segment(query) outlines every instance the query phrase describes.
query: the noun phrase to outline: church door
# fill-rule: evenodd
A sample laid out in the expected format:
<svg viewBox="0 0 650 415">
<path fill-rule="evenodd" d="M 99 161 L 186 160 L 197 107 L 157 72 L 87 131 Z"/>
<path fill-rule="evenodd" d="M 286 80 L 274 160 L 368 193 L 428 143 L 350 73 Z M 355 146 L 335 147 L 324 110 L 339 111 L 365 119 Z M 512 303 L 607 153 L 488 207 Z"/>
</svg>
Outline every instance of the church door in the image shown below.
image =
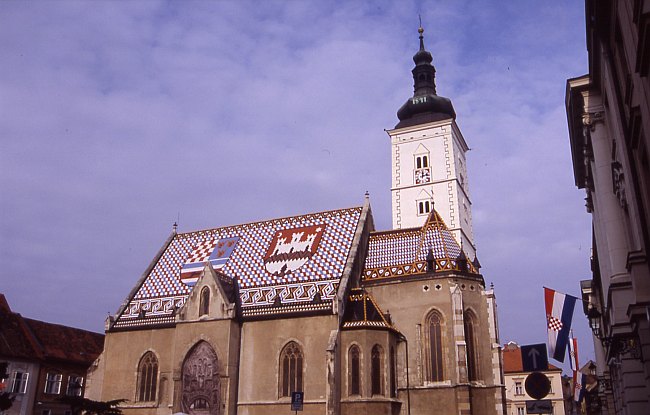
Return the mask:
<svg viewBox="0 0 650 415">
<path fill-rule="evenodd" d="M 218 362 L 216 354 L 211 346 L 206 341 L 201 341 L 190 350 L 183 364 L 182 371 L 182 404 L 183 412 L 193 415 L 220 415 L 220 381 L 218 373 Z"/>
</svg>

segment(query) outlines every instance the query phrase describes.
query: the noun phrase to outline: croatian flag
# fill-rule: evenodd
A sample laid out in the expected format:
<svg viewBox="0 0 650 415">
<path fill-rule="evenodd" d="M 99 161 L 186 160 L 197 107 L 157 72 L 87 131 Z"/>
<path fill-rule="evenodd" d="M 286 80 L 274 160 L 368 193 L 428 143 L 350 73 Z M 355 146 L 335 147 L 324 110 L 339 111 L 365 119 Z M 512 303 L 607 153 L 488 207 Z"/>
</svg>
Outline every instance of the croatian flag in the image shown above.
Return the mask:
<svg viewBox="0 0 650 415">
<path fill-rule="evenodd" d="M 549 356 L 560 362 L 564 362 L 565 352 L 569 342 L 569 335 L 573 313 L 577 297 L 570 296 L 545 287 L 545 304 L 547 321 L 548 347 Z"/>
<path fill-rule="evenodd" d="M 579 368 L 578 357 L 578 352 L 577 339 L 573 337 L 570 340 L 568 348 L 569 348 L 570 365 L 573 372 L 573 384 L 574 388 L 573 395 L 575 401 L 578 401 L 581 386 L 578 380 L 578 373 Z"/>
</svg>

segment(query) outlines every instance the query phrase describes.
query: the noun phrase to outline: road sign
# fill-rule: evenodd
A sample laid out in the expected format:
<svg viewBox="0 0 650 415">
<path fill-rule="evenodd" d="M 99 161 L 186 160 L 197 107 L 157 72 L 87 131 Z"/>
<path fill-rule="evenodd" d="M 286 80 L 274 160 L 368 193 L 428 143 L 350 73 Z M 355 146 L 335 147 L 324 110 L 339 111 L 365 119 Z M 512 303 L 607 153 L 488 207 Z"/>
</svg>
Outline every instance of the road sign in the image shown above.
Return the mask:
<svg viewBox="0 0 650 415">
<path fill-rule="evenodd" d="M 553 408 L 551 400 L 526 400 L 526 412 L 529 414 L 553 414 Z"/>
<path fill-rule="evenodd" d="M 291 395 L 291 410 L 294 411 L 301 411 L 303 410 L 303 406 L 304 392 L 292 392 Z"/>
<path fill-rule="evenodd" d="M 544 371 L 548 370 L 548 357 L 546 344 L 542 343 L 543 344 L 522 345 L 521 350 L 523 369 L 525 372 Z"/>
<path fill-rule="evenodd" d="M 547 396 L 550 391 L 551 383 L 548 377 L 544 374 L 540 372 L 533 372 L 527 376 L 524 384 L 526 392 L 533 398 L 538 400 L 542 399 Z"/>
</svg>

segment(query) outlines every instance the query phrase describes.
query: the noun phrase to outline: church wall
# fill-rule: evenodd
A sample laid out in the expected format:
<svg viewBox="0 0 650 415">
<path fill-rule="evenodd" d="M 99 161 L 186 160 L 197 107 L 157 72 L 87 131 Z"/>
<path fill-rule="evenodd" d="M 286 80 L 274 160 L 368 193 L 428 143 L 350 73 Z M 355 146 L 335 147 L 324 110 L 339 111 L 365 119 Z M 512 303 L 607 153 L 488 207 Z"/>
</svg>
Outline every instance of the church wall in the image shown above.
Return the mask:
<svg viewBox="0 0 650 415">
<path fill-rule="evenodd" d="M 198 322 L 178 323 L 175 328 L 165 328 L 107 333 L 102 357 L 104 362 L 104 378 L 101 400 L 128 399 L 122 406 L 125 414 L 167 414 L 181 411 L 182 365 L 187 353 L 200 341 L 206 341 L 215 351 L 218 361 L 218 372 L 221 379 L 221 413 L 234 413 L 236 396 L 239 335 L 239 325 L 231 320 L 207 320 Z M 149 351 L 153 352 L 158 360 L 157 388 L 155 402 L 138 402 L 137 392 L 138 366 L 143 355 Z"/>
<path fill-rule="evenodd" d="M 488 307 L 480 281 L 450 275 L 446 277 L 415 281 L 403 281 L 398 284 L 388 283 L 365 286 L 385 312 L 389 313 L 395 326 L 408 339 L 409 357 L 409 383 L 411 387 L 411 414 L 426 413 L 431 401 L 440 402 L 439 414 L 457 414 L 469 409 L 472 400 L 473 414 L 492 413 L 498 406 L 496 400 L 499 395 L 498 374 L 493 366 L 493 347 L 489 325 Z M 431 310 L 437 310 L 444 319 L 443 337 L 443 381 L 429 382 L 427 372 L 426 317 Z M 465 343 L 462 313 L 469 309 L 476 316 L 476 334 L 479 369 L 479 380 L 470 384 L 468 380 Z M 406 387 L 406 373 L 405 346 L 400 345 L 398 357 L 398 381 L 400 390 Z M 401 390 L 399 397 L 404 403 L 407 399 L 406 390 Z"/>
<path fill-rule="evenodd" d="M 327 370 L 326 352 L 331 331 L 338 328 L 338 317 L 333 315 L 245 322 L 242 327 L 239 381 L 239 396 L 238 415 L 290 413 L 290 397 L 280 397 L 280 354 L 287 342 L 294 341 L 300 345 L 304 356 L 303 365 L 304 404 L 303 415 L 314 414 L 324 414 L 326 410 Z"/>
<path fill-rule="evenodd" d="M 398 400 L 397 396 L 391 397 L 390 388 L 390 351 L 392 346 L 398 354 L 397 335 L 390 331 L 385 329 L 357 329 L 342 331 L 340 345 L 341 367 L 338 379 L 341 386 L 341 411 L 342 415 L 349 414 L 369 413 L 376 414 L 398 414 L 403 403 Z M 374 345 L 379 345 L 383 350 L 383 363 L 381 373 L 382 394 L 372 395 L 372 363 L 371 358 Z M 361 353 L 360 360 L 360 393 L 356 395 L 351 394 L 351 365 L 349 357 L 349 350 L 354 345 L 358 346 Z"/>
</svg>

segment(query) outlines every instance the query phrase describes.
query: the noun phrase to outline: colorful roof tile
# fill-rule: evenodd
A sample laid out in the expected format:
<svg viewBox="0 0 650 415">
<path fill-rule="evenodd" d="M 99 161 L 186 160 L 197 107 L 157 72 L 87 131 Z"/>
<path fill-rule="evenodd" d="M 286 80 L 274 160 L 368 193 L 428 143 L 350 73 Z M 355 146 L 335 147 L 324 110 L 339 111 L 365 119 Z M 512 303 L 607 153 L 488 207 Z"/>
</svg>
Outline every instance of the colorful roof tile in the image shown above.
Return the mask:
<svg viewBox="0 0 650 415">
<path fill-rule="evenodd" d="M 374 328 L 383 328 L 395 330 L 389 318 L 382 311 L 371 296 L 363 288 L 352 288 L 348 297 L 348 302 L 345 309 L 345 313 L 343 319 L 343 329 Z"/>
<path fill-rule="evenodd" d="M 467 260 L 458 243 L 438 213 L 434 210 L 430 214 L 422 228 L 400 229 L 396 230 L 371 233 L 368 246 L 368 252 L 362 277 L 362 281 L 372 281 L 386 278 L 399 277 L 429 272 L 462 271 L 478 274 L 478 272 L 474 265 Z M 428 270 L 427 260 L 431 261 L 432 269 Z"/>
<path fill-rule="evenodd" d="M 174 235 L 161 252 L 137 289 L 120 312 L 113 326 L 117 328 L 169 323 L 174 321 L 175 310 L 183 306 L 205 263 L 209 263 L 222 274 L 237 281 L 242 317 L 264 316 L 330 309 L 351 248 L 353 239 L 361 220 L 363 208 L 358 207 L 205 230 Z"/>
</svg>

